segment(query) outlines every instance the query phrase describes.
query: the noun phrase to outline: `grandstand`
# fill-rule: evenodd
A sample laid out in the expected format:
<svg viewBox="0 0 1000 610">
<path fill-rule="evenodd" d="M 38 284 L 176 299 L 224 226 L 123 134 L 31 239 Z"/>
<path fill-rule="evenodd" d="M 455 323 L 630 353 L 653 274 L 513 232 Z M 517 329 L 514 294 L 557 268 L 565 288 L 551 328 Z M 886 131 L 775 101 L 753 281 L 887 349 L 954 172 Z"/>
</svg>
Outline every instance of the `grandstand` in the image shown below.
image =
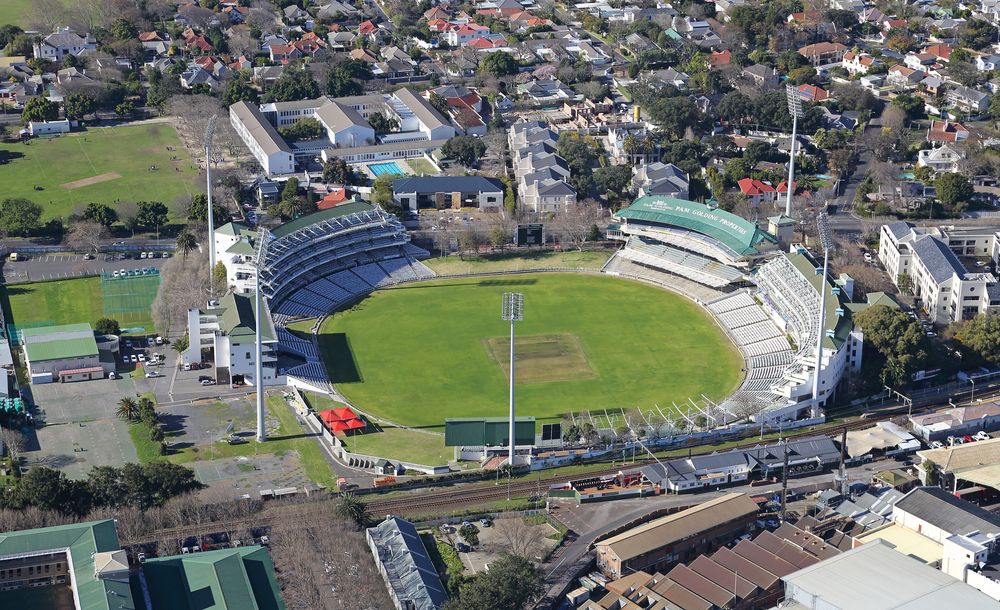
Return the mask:
<svg viewBox="0 0 1000 610">
<path fill-rule="evenodd" d="M 252 246 L 252 261 L 240 251 L 230 259 L 224 256 L 220 259 L 226 266 L 233 265 L 230 275 L 243 278 L 244 286 L 253 284 L 247 273 L 260 268 L 261 293 L 266 300 L 276 328 L 279 350 L 291 358 L 291 363 L 282 370 L 285 375 L 309 388 L 326 391 L 329 387 L 318 349 L 311 339 L 300 338 L 285 327 L 288 321 L 321 317 L 350 301 L 377 289 L 434 276 L 434 272 L 415 259 L 429 256 L 426 251 L 409 243 L 405 229 L 395 216 L 363 202 L 355 201 L 311 214 L 284 224 L 271 231 L 262 228 L 255 234 L 234 226 L 217 231 L 217 241 L 246 239 Z"/>
</svg>

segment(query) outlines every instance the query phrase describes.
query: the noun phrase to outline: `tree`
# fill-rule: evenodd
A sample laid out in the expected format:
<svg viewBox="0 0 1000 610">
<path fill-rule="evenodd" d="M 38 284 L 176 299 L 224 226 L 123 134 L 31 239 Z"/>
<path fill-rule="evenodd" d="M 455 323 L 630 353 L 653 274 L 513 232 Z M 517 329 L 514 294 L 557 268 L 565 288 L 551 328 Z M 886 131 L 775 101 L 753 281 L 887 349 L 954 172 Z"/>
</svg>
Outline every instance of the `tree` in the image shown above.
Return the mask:
<svg viewBox="0 0 1000 610">
<path fill-rule="evenodd" d="M 491 562 L 489 572 L 479 573 L 476 578 L 461 588 L 458 598 L 454 598 L 443 606 L 443 610 L 519 610 L 526 607 L 531 600 L 541 595 L 545 588 L 543 579 L 536 566 L 527 558 L 511 554 L 502 549 L 495 560 Z"/>
<path fill-rule="evenodd" d="M 187 230 L 183 230 L 178 233 L 176 240 L 176 249 L 181 252 L 185 260 L 189 253 L 197 247 L 197 244 L 195 236 Z"/>
<path fill-rule="evenodd" d="M 259 95 L 256 89 L 241 77 L 234 77 L 227 82 L 226 90 L 223 95 L 223 103 L 227 108 L 232 105 L 240 101 L 244 101 L 251 105 L 255 105 L 259 103 Z"/>
<path fill-rule="evenodd" d="M 977 364 L 995 364 L 1000 362 L 1000 318 L 984 314 L 979 314 L 973 318 L 965 320 L 958 324 L 954 338 L 962 347 L 963 360 L 967 359 L 966 352 L 970 353 L 968 359 Z"/>
<path fill-rule="evenodd" d="M 82 252 L 98 252 L 103 244 L 110 238 L 110 232 L 106 226 L 98 222 L 90 220 L 80 220 L 73 223 L 70 228 L 64 239 L 65 243 L 75 251 Z"/>
<path fill-rule="evenodd" d="M 901 310 L 883 305 L 876 305 L 856 314 L 854 318 L 855 324 L 863 330 L 865 344 L 864 359 L 868 364 L 861 368 L 870 375 L 875 375 L 880 379 L 884 377 L 889 385 L 904 387 L 910 382 L 910 374 L 923 367 L 929 352 L 926 334 L 922 327 L 916 320 L 912 320 Z"/>
<path fill-rule="evenodd" d="M 188 350 L 190 341 L 188 334 L 176 340 L 171 343 L 171 347 L 176 353 L 181 354 Z"/>
<path fill-rule="evenodd" d="M 293 177 L 288 179 L 282 191 L 282 200 L 285 201 L 294 199 L 298 197 L 298 192 L 299 182 L 297 178 Z"/>
<path fill-rule="evenodd" d="M 974 195 L 974 190 L 970 181 L 966 176 L 956 173 L 944 173 L 934 181 L 939 200 L 948 208 L 952 208 L 958 203 L 967 201 Z"/>
<path fill-rule="evenodd" d="M 490 245 L 495 248 L 500 247 L 502 252 L 504 246 L 508 243 L 510 237 L 509 233 L 504 227 L 496 226 L 490 230 L 487 237 Z"/>
<path fill-rule="evenodd" d="M 135 106 L 133 102 L 121 102 L 115 107 L 115 111 L 117 115 L 121 118 L 125 118 L 129 117 L 133 115 L 135 111 Z"/>
<path fill-rule="evenodd" d="M 456 136 L 445 142 L 441 149 L 445 156 L 456 160 L 464 165 L 469 166 L 475 164 L 479 157 L 485 153 L 486 147 L 479 139 L 472 136 Z"/>
<path fill-rule="evenodd" d="M 319 98 L 320 94 L 318 83 L 314 79 L 310 71 L 301 66 L 295 65 L 290 65 L 284 69 L 276 83 L 271 86 L 262 99 L 263 103 L 293 101 Z"/>
<path fill-rule="evenodd" d="M 118 321 L 110 318 L 100 318 L 96 324 L 96 333 L 108 335 L 120 335 L 120 326 Z"/>
<path fill-rule="evenodd" d="M 19 431 L 8 428 L 0 428 L 0 441 L 13 462 L 18 462 L 20 457 L 24 450 L 27 444 L 27 437 Z"/>
<path fill-rule="evenodd" d="M 136 217 L 136 223 L 149 229 L 155 229 L 166 224 L 168 220 L 168 215 L 169 211 L 166 205 L 157 201 L 141 201 L 137 203 L 138 213 Z"/>
<path fill-rule="evenodd" d="M 224 290 L 228 283 L 228 273 L 225 264 L 220 260 L 216 265 L 213 274 L 213 281 L 215 286 Z"/>
<path fill-rule="evenodd" d="M 518 70 L 518 63 L 511 53 L 490 53 L 482 61 L 480 65 L 480 71 L 490 75 L 499 77 L 507 75 L 517 74 Z"/>
<path fill-rule="evenodd" d="M 39 220 L 44 210 L 41 205 L 21 197 L 7 197 L 0 204 L 0 229 L 11 236 L 18 237 L 26 236 L 39 225 Z"/>
<path fill-rule="evenodd" d="M 449 107 L 446 99 L 437 93 L 431 92 L 428 101 L 443 117 L 449 117 Z"/>
<path fill-rule="evenodd" d="M 626 197 L 630 194 L 632 177 L 632 167 L 625 165 L 610 165 L 601 168 L 594 172 L 594 180 L 597 186 L 607 192 L 609 197 L 613 194 L 619 197 Z"/>
<path fill-rule="evenodd" d="M 460 247 L 460 251 L 468 251 L 474 254 L 477 253 L 482 240 L 480 232 L 471 227 L 468 228 L 461 234 L 459 242 Z"/>
<path fill-rule="evenodd" d="M 358 528 L 365 528 L 370 518 L 368 511 L 367 504 L 355 495 L 350 493 L 346 493 L 341 496 L 340 500 L 335 509 L 336 514 L 356 524 Z"/>
<path fill-rule="evenodd" d="M 924 113 L 924 108 L 925 104 L 923 100 L 917 96 L 908 94 L 901 94 L 892 100 L 891 105 L 898 107 L 905 111 L 907 116 L 910 120 L 921 118 Z"/>
<path fill-rule="evenodd" d="M 120 419 L 128 421 L 136 419 L 139 414 L 138 406 L 136 401 L 132 396 L 127 396 L 120 399 L 116 412 L 116 416 Z"/>
<path fill-rule="evenodd" d="M 208 210 L 208 203 L 207 196 L 201 192 L 192 197 L 190 206 L 188 208 L 188 220 L 207 222 Z M 229 216 L 222 207 L 217 203 L 213 201 L 213 221 L 217 224 L 223 223 Z"/>
<path fill-rule="evenodd" d="M 399 123 L 394 119 L 385 117 L 381 112 L 375 112 L 370 117 L 368 122 L 377 135 L 380 135 L 388 133 L 399 127 Z"/>
<path fill-rule="evenodd" d="M 324 164 L 323 173 L 323 180 L 329 183 L 334 183 L 346 185 L 354 185 L 356 178 L 354 170 L 341 157 L 332 157 Z"/>
<path fill-rule="evenodd" d="M 296 122 L 291 125 L 278 128 L 279 134 L 286 140 L 291 141 L 313 139 L 326 135 L 326 131 L 316 118 L 306 118 Z"/>
<path fill-rule="evenodd" d="M 498 516 L 493 523 L 495 533 L 499 538 L 501 545 L 514 556 L 528 557 L 533 556 L 544 538 L 540 528 L 527 523 L 523 517 L 515 513 L 506 513 Z"/>
<path fill-rule="evenodd" d="M 5 56 L 32 56 L 33 52 L 33 45 L 31 37 L 24 33 L 20 33 L 13 36 L 10 41 L 4 49 Z"/>
<path fill-rule="evenodd" d="M 150 492 L 156 500 L 159 505 L 173 497 L 200 488 L 201 484 L 196 480 L 194 471 L 181 465 L 159 460 L 155 460 L 142 466 L 144 474 L 148 482 Z"/>
<path fill-rule="evenodd" d="M 81 119 L 87 115 L 92 114 L 96 111 L 97 103 L 93 97 L 80 93 L 75 93 L 65 98 L 63 103 L 66 116 L 69 119 Z"/>
<path fill-rule="evenodd" d="M 333 97 L 342 97 L 358 95 L 362 93 L 362 86 L 347 75 L 339 71 L 329 72 L 325 85 L 326 95 Z"/>
<path fill-rule="evenodd" d="M 26 123 L 33 122 L 54 121 L 59 119 L 59 104 L 51 101 L 43 97 L 34 97 L 27 101 L 21 115 L 22 121 Z"/>
<path fill-rule="evenodd" d="M 24 33 L 23 29 L 16 25 L 10 24 L 0 26 L 0 49 L 7 47 L 18 35 Z"/>
<path fill-rule="evenodd" d="M 117 212 L 112 208 L 106 204 L 93 202 L 88 204 L 82 216 L 83 220 L 93 221 L 110 228 L 118 219 Z"/>
<path fill-rule="evenodd" d="M 463 526 L 459 529 L 458 533 L 463 540 L 471 547 L 479 546 L 478 531 L 475 527 L 469 526 Z"/>
<path fill-rule="evenodd" d="M 599 223 L 603 223 L 604 215 L 596 201 L 588 198 L 571 205 L 558 217 L 560 226 L 563 231 L 572 241 L 577 243 L 578 248 L 582 251 L 583 244 L 591 233 L 592 226 Z"/>
</svg>

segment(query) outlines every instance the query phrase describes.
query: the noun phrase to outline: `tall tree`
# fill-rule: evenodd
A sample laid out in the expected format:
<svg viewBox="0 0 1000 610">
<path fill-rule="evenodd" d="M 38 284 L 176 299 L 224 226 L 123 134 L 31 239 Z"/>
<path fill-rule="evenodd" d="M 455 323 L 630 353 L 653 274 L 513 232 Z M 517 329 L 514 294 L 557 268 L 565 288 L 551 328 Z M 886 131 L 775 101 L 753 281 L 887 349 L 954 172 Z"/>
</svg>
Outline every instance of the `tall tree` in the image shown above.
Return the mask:
<svg viewBox="0 0 1000 610">
<path fill-rule="evenodd" d="M 263 103 L 293 101 L 319 98 L 320 94 L 319 88 L 310 71 L 301 66 L 289 65 L 282 73 L 278 80 L 265 94 L 262 99 Z"/>
<path fill-rule="evenodd" d="M 495 560 L 490 563 L 490 571 L 478 574 L 476 579 L 461 588 L 459 596 L 445 604 L 444 610 L 522 610 L 533 599 L 539 596 L 544 590 L 544 581 L 536 566 L 527 558 L 511 554 L 502 549 Z"/>
<path fill-rule="evenodd" d="M 227 82 L 226 90 L 223 95 L 223 102 L 226 108 L 239 101 L 243 101 L 253 105 L 259 103 L 259 95 L 257 90 L 242 77 L 234 77 Z"/>
<path fill-rule="evenodd" d="M 166 224 L 168 220 L 168 209 L 166 205 L 157 201 L 141 201 L 137 203 L 138 210 L 138 214 L 136 218 L 138 224 L 149 229 L 155 229 Z"/>
<path fill-rule="evenodd" d="M 75 93 L 65 98 L 63 105 L 67 119 L 81 119 L 87 115 L 92 114 L 96 111 L 97 103 L 93 97 L 82 93 Z"/>
<path fill-rule="evenodd" d="M 197 247 L 197 244 L 195 236 L 187 230 L 183 230 L 177 235 L 176 242 L 176 249 L 181 252 L 183 257 L 186 259 L 189 253 Z"/>
<path fill-rule="evenodd" d="M 59 119 L 59 104 L 48 100 L 42 97 L 34 97 L 27 101 L 21 115 L 22 120 L 26 123 L 33 122 L 54 121 Z"/>
<path fill-rule="evenodd" d="M 82 215 L 82 219 L 96 222 L 110 228 L 118 219 L 117 212 L 107 204 L 93 202 L 88 204 Z"/>
<path fill-rule="evenodd" d="M 22 197 L 7 197 L 0 204 L 0 229 L 9 235 L 17 237 L 27 236 L 32 230 L 38 227 L 40 218 L 44 210 L 41 205 Z"/>
</svg>

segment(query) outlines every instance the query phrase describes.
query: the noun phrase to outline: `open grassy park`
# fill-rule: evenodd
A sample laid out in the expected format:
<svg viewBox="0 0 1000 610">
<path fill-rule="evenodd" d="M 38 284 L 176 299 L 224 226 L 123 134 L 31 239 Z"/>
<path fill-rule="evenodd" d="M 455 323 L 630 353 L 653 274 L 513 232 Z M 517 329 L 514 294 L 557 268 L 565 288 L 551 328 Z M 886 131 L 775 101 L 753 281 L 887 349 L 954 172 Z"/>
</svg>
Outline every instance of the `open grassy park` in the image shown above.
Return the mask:
<svg viewBox="0 0 1000 610">
<path fill-rule="evenodd" d="M 648 285 L 606 276 L 567 274 L 542 274 L 525 276 L 437 280 L 377 292 L 328 318 L 321 330 L 320 344 L 331 378 L 344 395 L 363 410 L 403 425 L 441 430 L 446 417 L 507 416 L 508 390 L 503 350 L 511 326 L 500 319 L 501 293 L 513 291 L 524 293 L 524 321 L 517 323 L 515 345 L 525 345 L 516 363 L 527 373 L 517 386 L 518 415 L 535 415 L 537 423 L 558 421 L 564 413 L 658 407 L 665 409 L 703 394 L 719 400 L 738 384 L 743 359 L 705 311 L 680 296 Z"/>
<path fill-rule="evenodd" d="M 173 127 L 165 123 L 105 128 L 99 127 L 57 138 L 31 140 L 29 145 L 14 142 L 0 143 L 0 156 L 8 160 L 0 174 L 0 191 L 5 196 L 23 197 L 41 204 L 44 209 L 41 222 L 68 217 L 78 205 L 96 202 L 114 205 L 115 201 L 159 201 L 169 206 L 177 196 L 196 193 L 197 169 L 190 159 Z"/>
</svg>

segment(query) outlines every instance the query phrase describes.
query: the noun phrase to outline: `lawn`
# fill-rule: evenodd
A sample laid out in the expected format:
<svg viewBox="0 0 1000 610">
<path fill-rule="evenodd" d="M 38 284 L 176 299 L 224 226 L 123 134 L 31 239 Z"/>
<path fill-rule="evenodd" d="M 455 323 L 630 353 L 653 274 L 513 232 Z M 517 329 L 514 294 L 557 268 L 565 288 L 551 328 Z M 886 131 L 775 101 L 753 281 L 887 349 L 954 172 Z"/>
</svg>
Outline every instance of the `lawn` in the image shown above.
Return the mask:
<svg viewBox="0 0 1000 610">
<path fill-rule="evenodd" d="M 284 400 L 281 396 L 269 396 L 266 401 L 267 407 L 280 423 L 277 433 L 270 436 L 265 444 L 259 446 L 254 442 L 238 445 L 231 445 L 221 442 L 214 443 L 214 451 L 209 451 L 209 446 L 190 446 L 178 450 L 172 449 L 166 459 L 174 463 L 186 464 L 212 458 L 217 459 L 228 457 L 253 456 L 255 452 L 273 454 L 282 451 L 292 450 L 296 451 L 309 479 L 329 489 L 336 489 L 335 477 L 314 439 L 303 435 L 304 428 L 300 426 Z"/>
<path fill-rule="evenodd" d="M 97 321 L 104 317 L 103 301 L 100 277 L 88 277 L 48 282 L 30 283 L 0 286 L 0 299 L 6 322 L 20 325 L 51 320 L 57 325 L 87 322 L 95 326 Z M 150 332 L 152 328 L 148 313 L 142 314 L 125 314 L 114 316 L 124 327 L 143 326 Z"/>
<path fill-rule="evenodd" d="M 495 255 L 476 257 L 467 257 L 451 256 L 427 260 L 422 262 L 440 275 L 452 275 L 457 274 L 557 267 L 585 268 L 600 269 L 613 253 L 602 251 L 585 251 L 547 252 Z"/>
<path fill-rule="evenodd" d="M 359 454 L 406 461 L 429 466 L 438 466 L 447 464 L 453 457 L 453 448 L 444 446 L 444 435 L 430 434 L 393 427 L 384 427 L 381 431 L 355 435 L 342 439 L 348 451 Z"/>
<path fill-rule="evenodd" d="M 423 158 L 415 158 L 411 159 L 407 159 L 406 162 L 418 175 L 436 175 L 440 173 L 430 162 Z"/>
<path fill-rule="evenodd" d="M 340 391 L 361 409 L 403 425 L 441 429 L 445 417 L 506 416 L 508 409 L 508 386 L 502 367 L 485 347 L 489 339 L 507 336 L 511 327 L 500 319 L 501 293 L 512 291 L 524 292 L 525 321 L 517 323 L 517 336 L 572 334 L 588 362 L 595 378 L 533 383 L 517 386 L 517 414 L 535 416 L 538 423 L 557 421 L 564 413 L 660 407 L 664 409 L 704 394 L 717 401 L 729 393 L 739 382 L 742 357 L 703 309 L 678 295 L 644 284 L 601 275 L 545 274 L 502 278 L 468 278 L 432 281 L 375 293 L 330 317 L 321 330 L 320 345 L 330 376 Z"/>
<path fill-rule="evenodd" d="M 14 143 L 0 143 L 0 157 L 5 153 L 10 160 L 0 175 L 0 191 L 5 196 L 20 196 L 41 204 L 44 209 L 41 222 L 68 217 L 78 205 L 93 202 L 112 204 L 117 200 L 126 201 L 154 200 L 170 205 L 176 197 L 196 192 L 198 174 L 173 127 L 169 123 L 108 128 L 96 128 L 62 137 L 46 140 L 32 140 L 30 145 Z M 123 177 L 70 189 L 60 185 L 111 173 L 116 172 Z M 171 161 L 171 156 L 178 156 L 181 160 Z M 35 191 L 37 185 L 43 191 Z"/>
</svg>

